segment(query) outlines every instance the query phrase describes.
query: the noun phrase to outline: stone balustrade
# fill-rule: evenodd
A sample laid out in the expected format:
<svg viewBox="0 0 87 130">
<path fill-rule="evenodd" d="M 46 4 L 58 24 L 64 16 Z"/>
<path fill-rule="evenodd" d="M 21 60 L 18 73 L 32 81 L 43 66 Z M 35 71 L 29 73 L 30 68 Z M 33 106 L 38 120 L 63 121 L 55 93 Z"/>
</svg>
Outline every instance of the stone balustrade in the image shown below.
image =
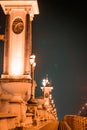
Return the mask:
<svg viewBox="0 0 87 130">
<path fill-rule="evenodd" d="M 58 130 L 71 130 L 70 126 L 68 125 L 66 121 L 60 121 L 58 128 Z"/>
<path fill-rule="evenodd" d="M 15 128 L 16 126 L 16 116 L 11 114 L 0 113 L 0 130 L 11 130 Z"/>
<path fill-rule="evenodd" d="M 87 128 L 87 117 L 85 117 L 74 115 L 68 115 L 64 116 L 64 117 L 63 121 L 67 122 L 67 123 L 70 127 L 72 130 L 86 130 Z"/>
</svg>

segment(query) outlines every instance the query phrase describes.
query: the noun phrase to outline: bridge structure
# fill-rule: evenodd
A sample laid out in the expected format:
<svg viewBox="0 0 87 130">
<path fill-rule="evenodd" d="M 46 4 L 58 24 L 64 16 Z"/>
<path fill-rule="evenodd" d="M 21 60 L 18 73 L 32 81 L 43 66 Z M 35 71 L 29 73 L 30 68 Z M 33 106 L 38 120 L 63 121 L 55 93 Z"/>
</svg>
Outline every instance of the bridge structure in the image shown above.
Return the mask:
<svg viewBox="0 0 87 130">
<path fill-rule="evenodd" d="M 43 90 L 43 95 L 40 95 L 42 96 L 36 98 L 33 103 L 27 104 L 26 115 L 24 122 L 24 124 L 18 125 L 18 115 L 14 113 L 14 115 L 12 112 L 8 112 L 4 113 L 5 112 L 0 112 L 0 130 L 29 130 L 42 130 L 49 129 L 49 128 L 53 130 L 58 130 L 59 122 L 57 115 L 57 110 L 56 112 L 55 104 L 52 97 L 51 89 L 53 89 L 53 88 L 48 80 L 49 79 L 42 79 L 46 81 L 46 84 L 40 88 Z M 0 98 L 0 111 L 4 108 L 6 112 L 7 110 L 3 107 L 2 109 L 2 102 L 3 102 L 5 105 L 6 101 L 3 101 Z M 9 103 L 10 103 L 14 104 L 13 103 L 9 101 Z M 19 104 L 16 100 L 16 102 L 20 105 L 20 101 Z M 48 95 L 45 94 L 49 93 L 48 94 Z M 17 108 L 19 109 L 18 106 Z M 4 125 L 3 123 L 4 121 Z"/>
<path fill-rule="evenodd" d="M 87 118 L 82 116 L 74 115 L 65 115 L 62 121 L 60 121 L 58 128 L 58 130 L 87 130 Z"/>
<path fill-rule="evenodd" d="M 0 130 L 45 130 L 50 128 L 50 130 L 86 130 L 87 126 L 87 118 L 79 116 L 73 115 L 68 115 L 64 116 L 63 120 L 61 121 L 58 120 L 57 113 L 55 106 L 54 101 L 52 98 L 51 92 L 53 88 L 47 78 L 43 80 L 43 85 L 41 88 L 43 92 L 43 96 L 36 98 L 34 97 L 35 91 L 36 83 L 34 79 L 34 73 L 35 57 L 31 59 L 30 60 L 33 60 L 34 62 L 29 63 L 31 62 L 29 60 L 30 57 L 32 52 L 32 22 L 34 15 L 39 14 L 38 5 L 38 4 L 37 0 L 17 0 L 19 1 L 11 0 L 12 1 L 5 0 L 1 0 L 0 3 L 6 16 L 6 30 L 5 35 L 1 34 L 0 35 L 0 40 L 5 42 L 4 51 L 4 65 L 3 74 L 1 75 L 0 82 Z"/>
<path fill-rule="evenodd" d="M 38 2 L 37 0 L 0 0 L 0 6 L 2 9 L 6 17 L 5 26 L 5 37 L 4 34 L 0 35 L 0 41 L 4 41 L 3 70 L 3 71 L 0 78 L 0 130 L 26 130 L 31 129 L 33 130 L 34 128 L 38 129 L 49 123 L 49 122 L 58 121 L 56 109 L 52 98 L 51 96 L 50 98 L 51 90 L 53 88 L 47 79 L 45 80 L 46 82 L 45 86 L 42 86 L 43 88 L 43 96 L 35 98 L 35 89 L 37 85 L 37 84 L 34 78 L 34 72 L 36 64 L 35 59 L 36 56 L 32 54 L 32 22 L 35 15 L 39 15 L 39 11 Z"/>
</svg>

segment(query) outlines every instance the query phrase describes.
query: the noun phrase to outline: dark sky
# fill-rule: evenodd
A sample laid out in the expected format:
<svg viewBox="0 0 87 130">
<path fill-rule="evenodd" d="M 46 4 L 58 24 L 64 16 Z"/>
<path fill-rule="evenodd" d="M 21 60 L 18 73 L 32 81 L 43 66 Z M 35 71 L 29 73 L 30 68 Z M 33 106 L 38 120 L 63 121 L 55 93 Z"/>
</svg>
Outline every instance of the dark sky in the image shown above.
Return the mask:
<svg viewBox="0 0 87 130">
<path fill-rule="evenodd" d="M 35 72 L 35 78 L 37 82 L 36 95 L 37 96 L 41 95 L 42 94 L 40 89 L 42 80 L 48 73 L 49 80 L 53 82 L 52 83 L 54 88 L 53 93 L 53 97 L 57 110 L 59 119 L 63 118 L 64 115 L 69 114 L 77 114 L 79 110 L 81 105 L 85 103 L 87 99 L 87 46 L 87 4 L 83 3 L 67 3 L 56 1 L 52 1 L 54 2 L 47 0 L 39 0 L 39 7 L 40 13 L 39 15 L 34 17 L 33 26 L 33 53 L 36 54 L 36 60 L 37 64 Z M 0 61 L 1 59 L 0 65 L 1 69 L 0 72 L 2 71 L 2 67 L 3 44 L 4 43 L 0 42 Z M 0 15 L 0 24 L 2 28 L 1 29 L 0 33 L 5 31 L 4 30 L 3 28 L 4 22 L 2 22 L 5 18 L 1 12 L 0 11 L 1 17 Z"/>
</svg>

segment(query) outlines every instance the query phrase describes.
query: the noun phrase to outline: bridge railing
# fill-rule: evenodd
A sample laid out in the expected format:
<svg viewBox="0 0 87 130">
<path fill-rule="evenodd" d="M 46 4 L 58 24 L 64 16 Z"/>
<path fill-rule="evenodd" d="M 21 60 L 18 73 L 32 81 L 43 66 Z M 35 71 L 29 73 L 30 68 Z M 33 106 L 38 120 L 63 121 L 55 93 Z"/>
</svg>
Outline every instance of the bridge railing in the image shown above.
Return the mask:
<svg viewBox="0 0 87 130">
<path fill-rule="evenodd" d="M 71 130 L 71 129 L 67 122 L 65 121 L 60 121 L 58 128 L 58 130 Z"/>
<path fill-rule="evenodd" d="M 87 117 L 85 117 L 74 115 L 66 115 L 63 120 L 67 122 L 67 123 L 70 127 L 72 130 L 86 130 L 87 128 Z"/>
</svg>

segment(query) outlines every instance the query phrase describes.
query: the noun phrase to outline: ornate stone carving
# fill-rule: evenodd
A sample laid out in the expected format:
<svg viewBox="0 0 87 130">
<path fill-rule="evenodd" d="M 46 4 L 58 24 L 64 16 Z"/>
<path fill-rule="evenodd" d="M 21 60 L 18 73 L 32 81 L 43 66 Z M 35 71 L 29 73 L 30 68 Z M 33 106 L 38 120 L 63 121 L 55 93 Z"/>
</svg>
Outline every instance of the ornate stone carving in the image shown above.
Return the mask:
<svg viewBox="0 0 87 130">
<path fill-rule="evenodd" d="M 24 24 L 21 18 L 17 18 L 13 21 L 12 28 L 12 29 L 15 34 L 19 34 L 23 31 L 24 27 Z"/>
</svg>

